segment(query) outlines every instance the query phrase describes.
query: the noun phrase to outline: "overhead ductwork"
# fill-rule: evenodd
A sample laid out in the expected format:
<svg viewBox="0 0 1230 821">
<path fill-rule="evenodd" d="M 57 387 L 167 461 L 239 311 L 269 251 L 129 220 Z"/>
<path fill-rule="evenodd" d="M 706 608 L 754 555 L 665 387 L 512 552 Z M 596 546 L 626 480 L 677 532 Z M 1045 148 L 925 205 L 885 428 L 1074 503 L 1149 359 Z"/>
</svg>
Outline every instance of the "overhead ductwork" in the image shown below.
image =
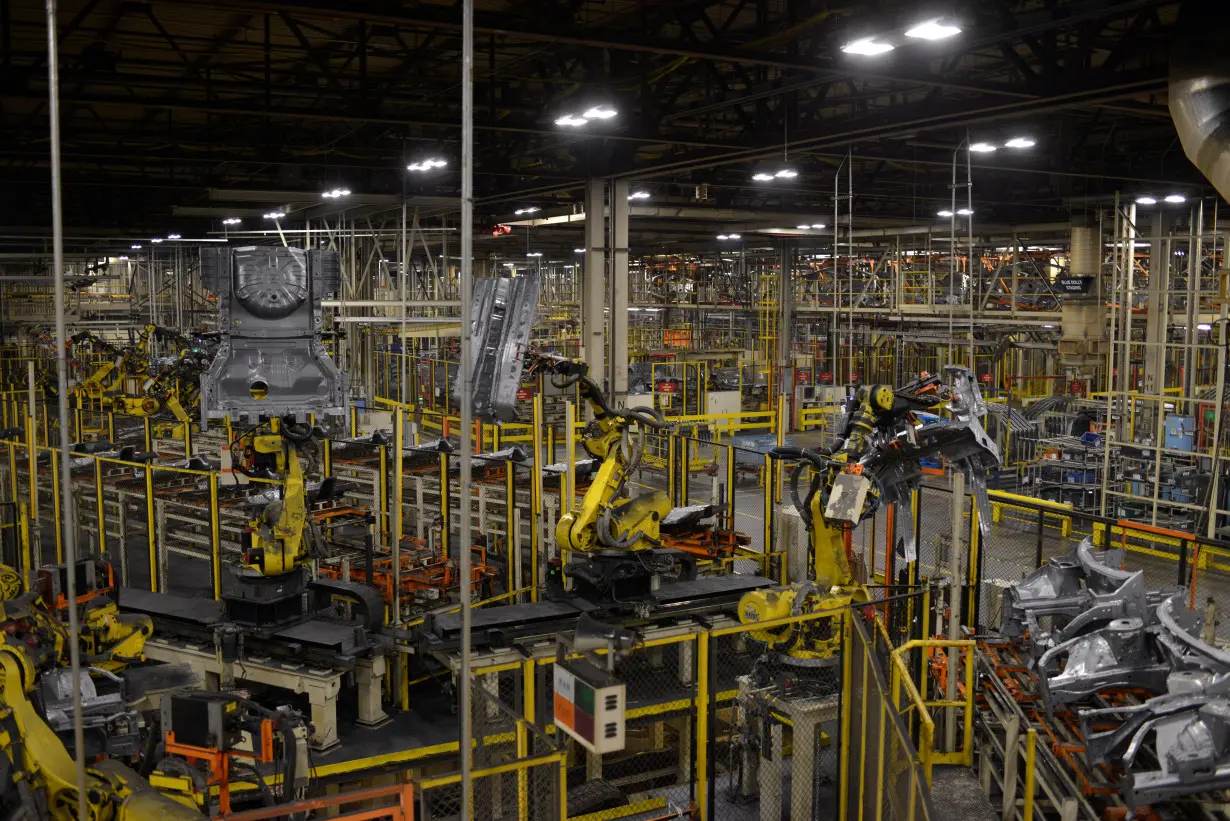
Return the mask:
<svg viewBox="0 0 1230 821">
<path fill-rule="evenodd" d="M 1225 0 L 1188 0 L 1181 8 L 1172 43 L 1170 62 L 1169 106 L 1171 114 L 1186 155 L 1208 179 L 1224 199 L 1230 201 L 1230 4 Z"/>
</svg>

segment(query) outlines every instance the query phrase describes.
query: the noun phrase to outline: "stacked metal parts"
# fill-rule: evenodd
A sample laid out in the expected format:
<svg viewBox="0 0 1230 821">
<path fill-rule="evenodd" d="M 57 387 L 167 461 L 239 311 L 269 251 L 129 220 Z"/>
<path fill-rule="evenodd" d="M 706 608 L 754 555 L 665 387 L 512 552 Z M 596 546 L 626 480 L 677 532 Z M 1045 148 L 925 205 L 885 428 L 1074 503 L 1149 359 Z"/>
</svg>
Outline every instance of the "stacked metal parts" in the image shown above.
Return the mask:
<svg viewBox="0 0 1230 821">
<path fill-rule="evenodd" d="M 1130 572 L 1118 569 L 1123 559 L 1123 550 L 1095 551 L 1087 538 L 1068 556 L 1052 560 L 1004 592 L 1001 633 L 1024 642 L 1029 650 L 1041 700 L 1049 717 L 1073 704 L 1080 722 L 1089 764 L 1108 766 L 1119 771 L 1122 796 L 1131 809 L 1230 787 L 1230 655 L 1202 640 L 1204 613 L 1188 608 L 1185 592 L 1146 590 L 1143 571 Z M 1125 692 L 1145 693 L 1145 698 L 1108 701 L 1102 696 Z"/>
<path fill-rule="evenodd" d="M 339 264 L 336 252 L 267 246 L 252 246 L 236 248 L 201 249 L 201 283 L 220 300 L 221 348 L 201 382 L 201 414 L 204 421 L 230 416 L 232 421 L 269 417 L 343 414 L 347 401 L 348 378 L 333 364 L 321 340 L 321 299 L 338 288 Z"/>
</svg>

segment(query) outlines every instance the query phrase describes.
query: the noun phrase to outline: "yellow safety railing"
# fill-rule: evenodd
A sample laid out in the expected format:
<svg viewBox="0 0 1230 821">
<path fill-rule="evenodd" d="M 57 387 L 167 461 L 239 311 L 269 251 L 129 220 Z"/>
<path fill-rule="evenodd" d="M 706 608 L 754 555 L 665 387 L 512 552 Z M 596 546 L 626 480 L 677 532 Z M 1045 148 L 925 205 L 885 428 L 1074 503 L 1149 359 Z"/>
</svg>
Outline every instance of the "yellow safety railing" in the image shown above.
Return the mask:
<svg viewBox="0 0 1230 821">
<path fill-rule="evenodd" d="M 902 715 L 912 710 L 917 713 L 921 727 L 918 749 L 928 787 L 932 782 L 934 764 L 955 764 L 972 767 L 973 755 L 974 677 L 974 640 L 919 639 L 909 641 L 891 650 L 892 669 L 890 690 L 894 704 Z M 916 648 L 925 651 L 948 648 L 965 650 L 964 698 L 952 700 L 926 700 L 921 693 L 920 686 L 915 683 L 903 655 Z M 963 743 L 961 749 L 948 752 L 935 752 L 935 723 L 929 708 L 963 708 Z M 903 689 L 909 702 L 902 708 L 901 696 Z M 882 632 L 884 626 L 877 620 L 877 625 Z M 928 674 L 923 665 L 923 676 Z M 925 681 L 919 683 L 925 688 Z M 886 632 L 883 639 L 888 640 Z M 949 663 L 953 663 L 950 654 Z"/>
</svg>

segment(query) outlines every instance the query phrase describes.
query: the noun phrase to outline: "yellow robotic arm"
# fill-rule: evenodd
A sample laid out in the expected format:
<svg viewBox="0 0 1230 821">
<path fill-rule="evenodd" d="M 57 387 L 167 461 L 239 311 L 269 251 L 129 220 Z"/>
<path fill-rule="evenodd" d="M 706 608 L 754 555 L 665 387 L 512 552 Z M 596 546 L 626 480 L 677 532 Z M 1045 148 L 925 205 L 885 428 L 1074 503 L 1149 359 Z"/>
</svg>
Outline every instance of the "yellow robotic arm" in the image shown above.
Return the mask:
<svg viewBox="0 0 1230 821">
<path fill-rule="evenodd" d="M 10 783 L 2 786 L 15 793 L 17 802 L 29 817 L 71 821 L 78 819 L 78 794 L 75 764 L 67 749 L 30 700 L 38 676 L 33 661 L 25 649 L 9 637 L 0 648 L 0 746 L 11 762 Z M 86 770 L 86 804 L 89 821 L 199 821 L 200 814 L 154 792 L 135 772 L 117 762 L 109 761 Z"/>
<path fill-rule="evenodd" d="M 260 516 L 250 524 L 244 566 L 262 576 L 276 576 L 292 571 L 306 559 L 304 533 L 308 518 L 304 475 L 297 447 L 312 437 L 310 429 L 305 433 L 294 424 L 276 418 L 269 421 L 269 433 L 252 432 L 239 438 L 232 446 L 236 467 L 248 475 L 255 475 L 258 470 L 270 478 L 282 477 L 282 498 L 264 508 Z"/>
<path fill-rule="evenodd" d="M 539 354 L 532 357 L 530 369 L 550 372 L 553 386 L 564 390 L 578 385 L 581 397 L 589 403 L 594 418 L 586 430 L 583 445 L 589 455 L 602 462 L 579 506 L 572 509 L 570 499 L 564 502 L 571 508 L 560 517 L 556 529 L 556 539 L 561 550 L 581 554 L 563 570 L 586 597 L 617 600 L 643 597 L 654 589 L 659 578 L 679 570 L 682 553 L 661 548 L 660 525 L 673 506 L 666 492 L 653 491 L 632 497 L 622 496 L 628 479 L 639 463 L 646 428 L 663 429 L 670 427 L 656 410 L 649 408 L 616 409 L 610 406 L 598 384 L 588 376 L 584 362 Z M 634 425 L 639 426 L 640 447 L 625 446 L 625 438 Z"/>
</svg>

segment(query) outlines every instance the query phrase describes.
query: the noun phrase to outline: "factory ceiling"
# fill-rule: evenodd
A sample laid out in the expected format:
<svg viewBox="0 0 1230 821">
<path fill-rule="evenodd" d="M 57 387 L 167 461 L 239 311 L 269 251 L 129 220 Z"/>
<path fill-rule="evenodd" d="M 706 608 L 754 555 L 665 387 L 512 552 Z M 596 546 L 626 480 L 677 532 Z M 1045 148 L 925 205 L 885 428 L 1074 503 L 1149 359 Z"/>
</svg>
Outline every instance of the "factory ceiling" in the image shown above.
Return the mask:
<svg viewBox="0 0 1230 821">
<path fill-rule="evenodd" d="M 747 0 L 647 2 L 632 0 L 479 1 L 474 85 L 476 225 L 512 221 L 516 209 L 533 206 L 558 215 L 578 207 L 586 177 L 625 177 L 659 204 L 832 215 L 834 189 L 854 192 L 855 226 L 926 223 L 950 202 L 955 156 L 961 183 L 970 159 L 978 217 L 1000 225 L 1066 220 L 1106 195 L 1175 189 L 1191 196 L 1211 191 L 1178 146 L 1166 104 L 1167 52 L 1177 4 L 1155 0 L 973 0 L 928 4 L 910 0 Z M 65 224 L 68 235 L 87 238 L 116 232 L 217 230 L 221 207 L 210 190 L 298 191 L 307 199 L 339 185 L 384 204 L 408 193 L 430 203 L 457 196 L 460 126 L 460 7 L 446 2 L 218 0 L 64 0 L 59 7 Z M 45 235 L 50 221 L 45 20 L 42 1 L 0 0 L 0 232 L 9 238 Z M 903 35 L 924 19 L 961 28 L 956 36 L 931 40 Z M 845 53 L 842 47 L 867 38 L 896 47 L 880 55 Z M 618 114 L 572 126 L 556 122 L 604 106 Z M 451 164 L 422 174 L 405 168 L 431 157 Z M 957 151 L 964 141 L 998 145 L 996 152 Z M 1034 141 L 1027 149 L 1004 147 L 1014 137 Z M 799 173 L 793 178 L 772 177 L 785 164 Z"/>
</svg>

